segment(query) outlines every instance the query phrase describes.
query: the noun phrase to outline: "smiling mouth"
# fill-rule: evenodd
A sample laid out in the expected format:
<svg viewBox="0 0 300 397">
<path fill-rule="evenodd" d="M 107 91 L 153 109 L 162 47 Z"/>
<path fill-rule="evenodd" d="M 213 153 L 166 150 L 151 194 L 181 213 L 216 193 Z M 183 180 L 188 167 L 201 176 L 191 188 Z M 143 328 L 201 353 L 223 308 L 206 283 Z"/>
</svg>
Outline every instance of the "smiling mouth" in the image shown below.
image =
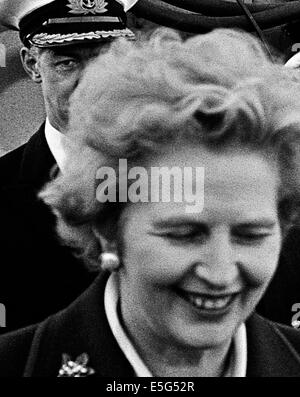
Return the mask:
<svg viewBox="0 0 300 397">
<path fill-rule="evenodd" d="M 188 292 L 183 290 L 177 289 L 177 293 L 179 294 L 181 298 L 188 302 L 198 309 L 209 311 L 218 311 L 223 310 L 230 306 L 234 299 L 237 295 L 237 293 L 217 296 L 210 296 L 199 294 Z"/>
</svg>

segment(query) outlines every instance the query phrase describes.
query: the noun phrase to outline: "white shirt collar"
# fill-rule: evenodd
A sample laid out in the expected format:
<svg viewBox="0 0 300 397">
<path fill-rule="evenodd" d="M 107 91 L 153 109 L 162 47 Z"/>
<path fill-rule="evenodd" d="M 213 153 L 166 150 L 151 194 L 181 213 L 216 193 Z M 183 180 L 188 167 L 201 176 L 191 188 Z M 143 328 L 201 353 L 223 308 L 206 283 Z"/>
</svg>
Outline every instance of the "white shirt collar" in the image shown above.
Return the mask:
<svg viewBox="0 0 300 397">
<path fill-rule="evenodd" d="M 105 306 L 105 310 L 109 325 L 114 336 L 125 356 L 133 368 L 137 377 L 152 377 L 152 375 L 141 359 L 127 336 L 122 327 L 119 320 L 117 312 L 117 305 L 119 298 L 118 288 L 118 284 L 116 274 L 112 273 L 108 280 L 105 290 L 104 302 Z"/>
<path fill-rule="evenodd" d="M 53 127 L 50 123 L 49 119 L 47 117 L 45 127 L 45 136 L 50 150 L 61 172 L 62 171 L 63 171 L 66 163 L 67 143 L 68 138 L 63 134 Z"/>
<path fill-rule="evenodd" d="M 137 377 L 151 377 L 153 376 L 143 362 L 124 331 L 118 317 L 117 311 L 117 307 L 119 296 L 118 283 L 116 274 L 112 273 L 106 285 L 104 298 L 105 310 L 109 325 L 114 336 L 119 346 L 134 370 Z M 238 329 L 234 338 L 234 342 L 233 355 L 231 361 L 230 368 L 228 372 L 228 376 L 235 377 L 246 377 L 247 359 L 247 345 L 246 328 L 243 323 Z"/>
<path fill-rule="evenodd" d="M 228 376 L 233 377 L 246 377 L 247 363 L 247 342 L 246 327 L 244 322 L 238 329 L 235 335 L 234 340 L 234 350 L 232 364 L 230 370 L 231 374 Z"/>
</svg>

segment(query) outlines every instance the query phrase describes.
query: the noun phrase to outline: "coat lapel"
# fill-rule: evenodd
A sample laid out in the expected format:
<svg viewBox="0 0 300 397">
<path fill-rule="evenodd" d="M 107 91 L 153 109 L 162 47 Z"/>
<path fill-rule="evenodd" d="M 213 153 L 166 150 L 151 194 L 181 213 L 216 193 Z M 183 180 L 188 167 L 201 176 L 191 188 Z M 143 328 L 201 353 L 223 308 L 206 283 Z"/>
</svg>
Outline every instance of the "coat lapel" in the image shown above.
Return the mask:
<svg viewBox="0 0 300 397">
<path fill-rule="evenodd" d="M 24 147 L 18 173 L 14 177 L 13 181 L 1 187 L 1 207 L 6 209 L 6 211 L 9 215 L 11 224 L 22 222 L 27 227 L 28 231 L 40 230 L 40 234 L 46 232 L 48 237 L 49 225 L 55 226 L 55 218 L 43 202 L 38 199 L 38 193 L 45 183 L 50 180 L 51 171 L 55 166 L 55 160 L 48 146 L 45 136 L 44 123 L 37 133 L 33 135 Z"/>
<path fill-rule="evenodd" d="M 50 178 L 51 170 L 56 164 L 55 160 L 48 146 L 45 135 L 45 124 L 43 124 L 37 133 L 33 135 L 26 145 L 24 151 L 20 169 L 18 184 L 31 185 L 35 190 L 39 190 Z"/>
<path fill-rule="evenodd" d="M 253 315 L 247 322 L 247 340 L 248 350 L 247 373 L 247 377 L 300 377 L 300 356 L 294 349 L 284 334 L 278 326 L 268 321 L 257 315 Z"/>
<path fill-rule="evenodd" d="M 1 202 L 5 203 L 1 208 L 7 208 L 15 218 L 19 219 L 33 213 L 41 211 L 48 216 L 49 215 L 45 205 L 38 199 L 37 194 L 44 184 L 50 180 L 51 171 L 55 165 L 55 160 L 47 144 L 45 136 L 44 125 L 42 125 L 38 132 L 32 137 L 24 147 L 18 171 L 9 184 L 5 184 L 1 186 Z M 32 223 L 36 224 L 39 220 L 37 216 L 35 220 L 31 218 L 28 225 Z"/>
<path fill-rule="evenodd" d="M 87 365 L 95 371 L 95 376 L 100 377 L 127 377 L 134 376 L 134 372 L 117 343 L 111 331 L 107 321 L 104 306 L 104 291 L 107 279 L 107 275 L 100 275 L 88 290 L 72 304 L 69 308 L 54 316 L 40 326 L 37 331 L 33 342 L 31 352 L 27 364 L 24 376 L 52 377 L 56 377 L 62 365 L 63 354 L 67 354 L 74 360 L 84 353 L 88 354 L 89 360 Z"/>
</svg>

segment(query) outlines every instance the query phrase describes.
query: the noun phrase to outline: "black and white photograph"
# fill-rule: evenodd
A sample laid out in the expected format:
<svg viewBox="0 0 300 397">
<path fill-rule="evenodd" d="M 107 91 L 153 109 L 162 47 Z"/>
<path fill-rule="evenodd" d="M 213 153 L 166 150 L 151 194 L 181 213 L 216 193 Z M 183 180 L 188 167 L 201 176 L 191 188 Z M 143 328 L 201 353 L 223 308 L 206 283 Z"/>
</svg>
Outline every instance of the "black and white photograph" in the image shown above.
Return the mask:
<svg viewBox="0 0 300 397">
<path fill-rule="evenodd" d="M 42 378 L 75 377 L 102 378 L 102 391 L 138 394 L 145 392 L 200 392 L 199 378 L 300 378 L 300 0 L 0 0 L 0 378 Z"/>
</svg>

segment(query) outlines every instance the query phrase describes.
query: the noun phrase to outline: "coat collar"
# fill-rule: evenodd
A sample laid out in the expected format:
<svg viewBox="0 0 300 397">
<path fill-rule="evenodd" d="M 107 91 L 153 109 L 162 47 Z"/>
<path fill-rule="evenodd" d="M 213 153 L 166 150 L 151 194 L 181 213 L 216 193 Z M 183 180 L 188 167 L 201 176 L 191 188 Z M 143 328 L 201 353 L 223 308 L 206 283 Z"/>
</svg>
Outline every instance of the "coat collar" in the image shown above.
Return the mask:
<svg viewBox="0 0 300 397">
<path fill-rule="evenodd" d="M 36 332 L 25 371 L 23 376 L 46 377 L 56 377 L 61 366 L 63 354 L 66 353 L 74 360 L 83 353 L 87 353 L 89 357 L 88 366 L 94 369 L 96 377 L 129 377 L 134 376 L 134 372 L 117 343 L 111 331 L 107 321 L 104 306 L 104 291 L 108 276 L 104 274 L 99 276 L 93 284 L 67 309 L 50 318 L 39 326 Z"/>
<path fill-rule="evenodd" d="M 50 178 L 50 172 L 55 164 L 55 160 L 48 146 L 45 135 L 45 122 L 40 128 L 37 133 L 33 135 L 25 146 L 20 166 L 20 170 L 18 184 L 23 185 L 28 185 L 32 186 L 35 190 L 39 190 Z"/>
<path fill-rule="evenodd" d="M 17 149 L 21 154 L 18 160 L 18 167 L 8 183 L 4 183 L 0 188 L 1 192 L 0 198 L 1 204 L 1 208 L 4 208 L 6 212 L 4 215 L 10 214 L 15 219 L 22 219 L 28 226 L 32 225 L 32 229 L 36 229 L 38 224 L 38 230 L 41 230 L 41 218 L 43 221 L 43 228 L 48 230 L 48 225 L 54 225 L 55 218 L 46 205 L 39 199 L 37 194 L 46 182 L 50 181 L 51 170 L 55 165 L 55 161 L 46 141 L 44 127 L 44 123 L 38 131 L 30 139 L 28 143 Z M 10 155 L 14 161 L 17 157 L 13 151 Z M 32 216 L 33 212 L 37 216 Z"/>
<path fill-rule="evenodd" d="M 127 377 L 134 376 L 134 372 L 115 340 L 111 332 L 106 318 L 104 306 L 104 290 L 108 275 L 102 274 L 95 281 L 88 290 L 68 308 L 47 320 L 38 327 L 35 335 L 24 376 L 56 377 L 62 364 L 62 357 L 65 352 L 74 360 L 83 353 L 87 353 L 90 359 L 87 365 L 95 370 L 96 376 L 105 377 Z M 299 355 L 289 343 L 284 333 L 277 326 L 255 314 L 247 322 L 248 359 L 247 370 L 247 377 L 285 377 L 300 376 L 300 360 Z M 294 336 L 296 331 L 291 330 Z"/>
<path fill-rule="evenodd" d="M 293 339 L 297 335 L 298 346 L 300 343 L 300 335 L 294 329 L 271 322 L 263 318 L 256 314 L 251 317 L 246 324 L 247 328 L 248 356 L 247 377 L 300 377 L 300 354 L 296 351 L 287 338 L 288 334 L 292 335 Z"/>
</svg>

